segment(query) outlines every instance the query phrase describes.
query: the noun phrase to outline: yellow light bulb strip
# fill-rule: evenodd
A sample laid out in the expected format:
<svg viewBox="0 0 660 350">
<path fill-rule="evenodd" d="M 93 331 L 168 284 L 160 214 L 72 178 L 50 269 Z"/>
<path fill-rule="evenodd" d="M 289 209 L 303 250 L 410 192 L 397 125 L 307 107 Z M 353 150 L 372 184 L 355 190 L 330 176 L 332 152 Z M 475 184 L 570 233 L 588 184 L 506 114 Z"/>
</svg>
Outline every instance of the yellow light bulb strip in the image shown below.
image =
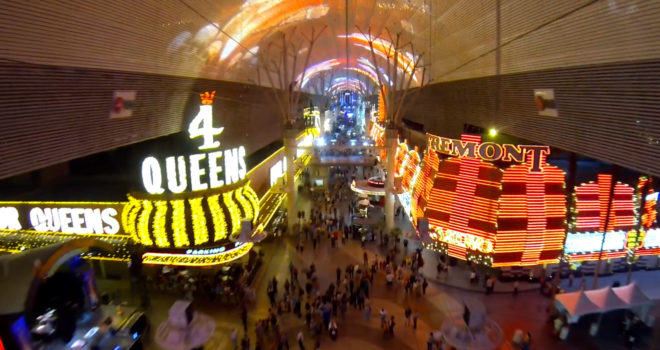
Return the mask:
<svg viewBox="0 0 660 350">
<path fill-rule="evenodd" d="M 154 244 L 150 237 L 149 222 L 149 218 L 154 205 L 149 201 L 142 201 L 142 206 L 143 208 L 139 216 L 138 221 L 137 228 L 138 236 L 140 237 L 140 241 L 142 245 L 146 245 L 150 246 Z"/>
<path fill-rule="evenodd" d="M 235 191 L 235 197 L 238 202 L 243 209 L 244 214 L 244 219 L 253 220 L 254 216 L 254 214 L 251 205 L 248 200 L 244 197 L 243 192 L 244 187 L 241 187 Z"/>
<path fill-rule="evenodd" d="M 202 197 L 188 199 L 192 210 L 192 221 L 194 240 L 194 244 L 197 245 L 203 244 L 209 241 L 208 231 L 207 227 L 205 214 L 201 204 L 202 202 Z"/>
<path fill-rule="evenodd" d="M 225 216 L 223 211 L 219 203 L 219 194 L 217 195 L 208 196 L 207 200 L 211 213 L 213 221 L 215 233 L 214 237 L 214 241 L 218 241 L 227 237 L 227 225 Z"/>
<path fill-rule="evenodd" d="M 253 245 L 253 243 L 248 243 L 242 245 L 239 247 L 232 250 L 216 254 L 206 255 L 171 254 L 169 253 L 152 253 L 148 252 L 143 255 L 143 264 L 150 264 L 174 265 L 183 266 L 209 266 L 227 263 L 240 258 L 249 252 Z"/>
<path fill-rule="evenodd" d="M 164 248 L 171 247 L 167 237 L 167 230 L 165 226 L 166 219 L 166 215 L 168 208 L 167 201 L 155 201 L 154 204 L 156 209 L 153 220 L 153 234 L 155 242 L 158 247 Z"/>
<path fill-rule="evenodd" d="M 139 237 L 138 237 L 135 225 L 135 217 L 140 209 L 139 204 L 140 203 L 133 198 L 129 196 L 129 201 L 123 208 L 121 217 L 122 225 L 126 233 L 130 235 L 131 239 L 135 242 L 139 243 L 140 241 Z"/>
<path fill-rule="evenodd" d="M 232 229 L 230 234 L 236 234 L 240 232 L 241 220 L 241 216 L 240 211 L 236 204 L 232 198 L 233 191 L 223 193 L 223 201 L 228 210 L 230 214 L 230 217 Z"/>
<path fill-rule="evenodd" d="M 190 244 L 186 230 L 185 209 L 185 200 L 172 200 L 171 202 L 173 210 L 172 217 L 172 225 L 173 239 L 175 247 L 186 247 L 190 245 Z"/>
<path fill-rule="evenodd" d="M 257 196 L 253 189 L 248 185 L 246 185 L 243 190 L 244 195 L 250 203 L 252 207 L 254 212 L 253 217 L 254 219 L 258 218 L 260 206 L 259 208 L 259 201 Z"/>
</svg>

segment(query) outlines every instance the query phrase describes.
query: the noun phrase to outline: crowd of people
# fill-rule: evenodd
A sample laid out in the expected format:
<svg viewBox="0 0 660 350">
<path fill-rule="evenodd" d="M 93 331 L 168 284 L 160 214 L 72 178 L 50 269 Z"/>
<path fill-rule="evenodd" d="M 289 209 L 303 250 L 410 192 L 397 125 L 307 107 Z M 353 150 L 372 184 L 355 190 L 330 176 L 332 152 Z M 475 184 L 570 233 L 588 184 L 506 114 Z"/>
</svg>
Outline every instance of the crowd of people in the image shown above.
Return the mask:
<svg viewBox="0 0 660 350">
<path fill-rule="evenodd" d="M 244 299 L 254 299 L 254 290 L 251 286 L 257 272 L 263 263 L 263 251 L 257 252 L 252 249 L 246 264 L 236 263 L 208 271 L 202 271 L 198 270 L 194 272 L 181 266 L 163 266 L 156 270 L 154 274 L 147 275 L 147 282 L 149 287 L 164 292 L 180 295 L 189 300 L 202 299 L 229 304 L 235 304 Z"/>
</svg>

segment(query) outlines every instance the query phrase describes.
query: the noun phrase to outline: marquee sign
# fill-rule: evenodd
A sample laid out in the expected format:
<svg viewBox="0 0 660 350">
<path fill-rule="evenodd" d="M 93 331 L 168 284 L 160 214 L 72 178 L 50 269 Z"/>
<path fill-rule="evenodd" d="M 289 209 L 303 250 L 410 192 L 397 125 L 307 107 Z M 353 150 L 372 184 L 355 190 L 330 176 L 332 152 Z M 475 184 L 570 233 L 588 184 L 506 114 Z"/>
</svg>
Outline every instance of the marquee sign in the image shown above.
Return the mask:
<svg viewBox="0 0 660 350">
<path fill-rule="evenodd" d="M 117 247 L 116 251 L 96 258 L 126 261 L 129 257 L 129 240 L 145 249 L 142 259 L 144 264 L 167 264 L 195 266 L 220 264 L 239 258 L 248 252 L 254 244 L 245 239 L 253 232 L 259 212 L 259 199 L 246 177 L 245 148 L 241 146 L 232 149 L 218 150 L 220 143 L 216 138 L 225 128 L 213 126 L 212 102 L 215 92 L 201 94 L 200 112 L 192 119 L 187 129 L 190 139 L 201 141 L 198 149 L 203 152 L 186 155 L 175 155 L 160 159 L 150 156 L 142 161 L 142 182 L 147 193 L 131 193 L 126 202 L 0 202 L 0 232 L 3 244 L 0 248 L 5 251 L 18 252 L 67 240 L 76 235 L 92 235 Z"/>
<path fill-rule="evenodd" d="M 107 202 L 0 202 L 0 230 L 23 230 L 39 232 L 54 232 L 58 233 L 88 235 L 92 234 L 101 235 L 121 235 L 125 234 L 119 222 L 123 207 L 123 203 Z"/>
<path fill-rule="evenodd" d="M 531 171 L 536 172 L 542 171 L 543 164 L 543 156 L 550 154 L 550 146 L 528 145 L 499 144 L 492 142 L 488 142 L 482 143 L 477 141 L 452 139 L 429 134 L 427 134 L 429 148 L 439 153 L 457 157 L 479 158 L 489 162 L 501 160 L 507 162 L 525 163 L 528 155 L 531 155 L 531 161 L 529 165 Z"/>
<path fill-rule="evenodd" d="M 186 191 L 198 191 L 216 188 L 238 182 L 246 177 L 245 148 L 241 146 L 236 148 L 205 153 L 192 154 L 187 156 L 170 156 L 165 159 L 165 169 L 166 181 L 163 181 L 163 163 L 153 156 L 145 158 L 142 164 L 142 178 L 144 187 L 147 192 L 154 195 L 165 193 L 165 187 L 172 193 L 182 193 Z M 207 92 L 200 95 L 202 102 L 199 112 L 190 123 L 188 130 L 190 139 L 202 137 L 203 143 L 197 148 L 201 150 L 213 150 L 219 148 L 220 142 L 215 140 L 215 136 L 221 134 L 224 129 L 223 127 L 217 128 L 213 126 L 212 103 L 215 94 L 215 90 L 211 93 Z"/>
</svg>

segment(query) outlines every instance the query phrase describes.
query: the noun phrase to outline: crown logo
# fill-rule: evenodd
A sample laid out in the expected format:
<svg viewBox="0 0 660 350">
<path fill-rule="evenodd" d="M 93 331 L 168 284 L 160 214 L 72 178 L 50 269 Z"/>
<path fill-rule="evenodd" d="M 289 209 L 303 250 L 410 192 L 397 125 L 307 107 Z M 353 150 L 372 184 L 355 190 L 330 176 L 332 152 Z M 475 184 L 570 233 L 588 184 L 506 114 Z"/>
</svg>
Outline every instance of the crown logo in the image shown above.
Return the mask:
<svg viewBox="0 0 660 350">
<path fill-rule="evenodd" d="M 210 94 L 208 91 L 201 94 L 200 95 L 201 99 L 201 103 L 204 105 L 212 105 L 215 94 L 216 91 L 212 91 Z"/>
</svg>

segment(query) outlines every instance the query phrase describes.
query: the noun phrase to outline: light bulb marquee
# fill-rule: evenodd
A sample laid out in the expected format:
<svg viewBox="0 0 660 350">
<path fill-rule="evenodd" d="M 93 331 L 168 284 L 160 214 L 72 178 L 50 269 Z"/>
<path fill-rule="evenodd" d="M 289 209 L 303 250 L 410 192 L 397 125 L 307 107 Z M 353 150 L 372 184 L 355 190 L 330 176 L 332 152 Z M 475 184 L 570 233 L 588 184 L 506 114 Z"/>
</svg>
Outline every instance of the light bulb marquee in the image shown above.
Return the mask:
<svg viewBox="0 0 660 350">
<path fill-rule="evenodd" d="M 612 183 L 612 175 L 600 174 L 597 182 L 590 182 L 576 187 L 574 193 L 573 222 L 566 223 L 566 200 L 565 173 L 560 169 L 545 162 L 550 150 L 548 146 L 499 144 L 488 142 L 482 143 L 479 136 L 463 135 L 460 141 L 428 134 L 428 148 L 424 155 L 421 168 L 412 184 L 411 211 L 416 228 L 420 218 L 428 219 L 430 239 L 446 247 L 444 251 L 450 256 L 496 267 L 509 266 L 527 266 L 557 262 L 563 251 L 572 261 L 597 260 L 600 254 L 604 259 L 625 257 L 629 255 L 660 255 L 660 229 L 657 224 L 657 194 L 652 187 L 651 179 L 640 178 L 636 197 L 633 187 L 621 183 L 614 184 L 614 195 L 607 226 L 605 227 L 609 189 Z M 502 170 L 489 163 L 494 161 L 519 163 Z M 639 235 L 636 229 L 636 210 L 642 210 Z M 642 207 L 642 194 L 645 200 Z"/>
<path fill-rule="evenodd" d="M 198 148 L 202 153 L 169 156 L 162 160 L 155 157 L 146 157 L 142 163 L 142 179 L 146 193 L 133 193 L 128 195 L 128 202 L 0 202 L 0 250 L 18 252 L 78 237 L 94 237 L 117 246 L 117 255 L 97 257 L 112 260 L 126 260 L 130 258 L 127 246 L 131 241 L 144 247 L 143 263 L 196 266 L 220 264 L 239 258 L 247 253 L 254 245 L 249 242 L 236 242 L 237 237 L 255 224 L 260 210 L 259 199 L 246 178 L 245 150 L 243 146 L 219 151 L 220 143 L 216 138 L 225 128 L 213 126 L 212 102 L 215 92 L 201 94 L 200 112 L 193 118 L 187 130 L 191 140 L 199 139 L 201 143 Z"/>
</svg>

